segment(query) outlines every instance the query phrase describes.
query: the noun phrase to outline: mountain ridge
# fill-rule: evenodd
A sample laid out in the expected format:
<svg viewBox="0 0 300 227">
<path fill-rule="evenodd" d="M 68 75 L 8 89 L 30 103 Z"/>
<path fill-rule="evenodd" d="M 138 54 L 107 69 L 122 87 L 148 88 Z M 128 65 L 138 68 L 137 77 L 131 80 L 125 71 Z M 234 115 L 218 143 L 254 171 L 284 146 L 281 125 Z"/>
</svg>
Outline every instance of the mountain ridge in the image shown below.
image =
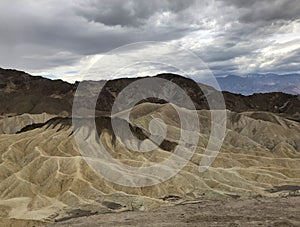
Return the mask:
<svg viewBox="0 0 300 227">
<path fill-rule="evenodd" d="M 282 92 L 290 94 L 300 95 L 300 74 L 294 73 L 296 74 L 285 74 L 281 75 L 268 73 L 270 74 L 250 74 L 239 76 L 241 75 L 229 75 L 216 78 L 220 86 L 221 90 L 230 92 L 235 93 L 239 93 L 245 95 L 250 95 L 256 93 Z"/>
<path fill-rule="evenodd" d="M 74 95 L 79 82 L 73 84 L 60 80 L 51 80 L 46 78 L 33 76 L 21 71 L 0 69 L 0 97 L 2 101 L 0 104 L 0 115 L 13 115 L 26 113 L 39 114 L 45 112 L 49 114 L 54 114 L 71 115 Z M 255 110 L 260 111 L 267 111 L 287 116 L 293 119 L 299 120 L 300 104 L 300 96 L 278 92 L 262 94 L 254 94 L 246 96 L 240 94 L 236 94 L 224 91 L 222 93 L 225 100 L 226 108 L 233 111 L 238 112 Z M 96 110 L 110 112 L 113 103 L 117 94 L 132 82 L 143 78 L 121 78 L 119 79 L 104 81 L 83 81 L 87 86 L 87 92 L 100 86 L 104 86 L 101 92 L 100 96 L 102 100 L 97 102 Z M 183 77 L 179 75 L 166 73 L 156 75 L 156 76 L 169 80 L 181 87 L 194 102 L 196 109 L 207 109 L 209 108 L 205 97 L 200 89 L 206 89 L 211 92 L 218 92 L 210 86 L 200 84 L 201 88 L 191 79 Z"/>
</svg>

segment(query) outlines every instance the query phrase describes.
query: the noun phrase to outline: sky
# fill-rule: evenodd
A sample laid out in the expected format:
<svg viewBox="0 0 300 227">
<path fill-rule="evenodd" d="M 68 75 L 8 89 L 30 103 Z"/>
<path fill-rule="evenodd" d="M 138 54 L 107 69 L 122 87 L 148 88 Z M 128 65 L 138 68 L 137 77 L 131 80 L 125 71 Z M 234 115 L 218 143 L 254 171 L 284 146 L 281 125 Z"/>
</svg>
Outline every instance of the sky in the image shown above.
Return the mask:
<svg viewBox="0 0 300 227">
<path fill-rule="evenodd" d="M 27 0 L 18 1 L 0 0 L 0 67 L 23 70 L 32 74 L 46 76 L 50 78 L 58 78 L 68 81 L 82 80 L 82 72 L 96 63 L 97 67 L 90 79 L 104 79 L 125 76 L 147 75 L 177 67 L 176 62 L 169 66 L 156 64 L 167 58 L 176 59 L 181 65 L 186 64 L 187 73 L 197 77 L 204 65 L 213 75 L 218 76 L 233 74 L 243 75 L 251 73 L 272 73 L 283 74 L 300 72 L 300 2 L 296 0 L 159 0 L 144 1 L 110 0 Z M 151 55 L 159 56 L 156 63 L 142 67 L 138 67 L 130 62 L 132 66 L 111 76 L 105 75 L 104 70 L 109 67 L 118 69 L 119 62 L 124 60 L 127 51 L 135 54 L 134 59 L 147 60 L 146 56 Z M 188 57 L 183 55 L 192 53 L 199 58 L 199 69 L 197 64 L 192 65 Z M 104 67 L 100 59 L 104 56 L 109 64 Z"/>
</svg>

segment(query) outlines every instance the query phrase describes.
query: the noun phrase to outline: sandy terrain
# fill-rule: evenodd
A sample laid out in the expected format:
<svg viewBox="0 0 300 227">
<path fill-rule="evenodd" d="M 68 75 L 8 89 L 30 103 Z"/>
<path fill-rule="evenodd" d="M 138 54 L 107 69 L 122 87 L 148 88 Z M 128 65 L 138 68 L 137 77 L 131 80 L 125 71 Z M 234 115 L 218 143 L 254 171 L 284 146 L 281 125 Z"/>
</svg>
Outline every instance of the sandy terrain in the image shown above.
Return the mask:
<svg viewBox="0 0 300 227">
<path fill-rule="evenodd" d="M 209 127 L 209 111 L 198 111 L 201 128 L 200 139 L 195 154 L 183 169 L 174 177 L 160 184 L 147 187 L 135 188 L 117 185 L 106 180 L 94 172 L 86 163 L 77 148 L 72 134 L 73 130 L 68 118 L 59 118 L 51 120 L 45 125 L 39 125 L 17 134 L 0 134 L 0 217 L 2 223 L 21 223 L 22 219 L 47 222 L 72 217 L 78 209 L 86 214 L 128 211 L 143 211 L 152 212 L 158 208 L 173 205 L 180 202 L 192 200 L 225 200 L 233 197 L 244 198 L 259 196 L 282 196 L 282 193 L 298 192 L 300 184 L 299 154 L 300 142 L 299 123 L 265 112 L 246 112 L 240 114 L 228 111 L 227 132 L 224 143 L 218 156 L 211 167 L 203 173 L 199 173 L 199 162 L 204 156 L 203 152 L 208 139 Z M 168 158 L 172 151 L 172 144 L 176 143 L 180 131 L 178 120 L 174 116 L 174 111 L 169 105 L 151 104 L 139 104 L 131 113 L 133 125 L 147 132 L 149 122 L 154 118 L 160 118 L 169 126 L 165 144 L 151 152 L 142 153 L 129 151 L 120 141 L 115 141 L 109 123 L 109 119 L 102 117 L 97 120 L 100 132 L 100 139 L 113 158 L 120 160 L 128 165 L 139 166 L 145 163 L 153 164 Z M 110 168 L 107 163 L 101 163 L 102 167 Z M 28 221 L 24 221 L 22 226 L 30 226 Z M 137 130 L 138 136 L 143 136 L 143 132 Z M 14 118 L 18 126 L 19 118 Z M 9 120 L 10 125 L 13 118 Z"/>
<path fill-rule="evenodd" d="M 300 226 L 300 218 L 299 214 L 300 206 L 300 196 L 296 197 L 270 198 L 234 199 L 228 201 L 197 201 L 193 204 L 185 204 L 168 207 L 162 207 L 155 211 L 143 212 L 139 211 L 125 212 L 115 214 L 101 214 L 71 219 L 53 224 L 47 227 L 71 227 L 114 226 L 232 226 L 230 227 L 239 226 L 280 226 L 284 227 L 293 226 Z"/>
</svg>

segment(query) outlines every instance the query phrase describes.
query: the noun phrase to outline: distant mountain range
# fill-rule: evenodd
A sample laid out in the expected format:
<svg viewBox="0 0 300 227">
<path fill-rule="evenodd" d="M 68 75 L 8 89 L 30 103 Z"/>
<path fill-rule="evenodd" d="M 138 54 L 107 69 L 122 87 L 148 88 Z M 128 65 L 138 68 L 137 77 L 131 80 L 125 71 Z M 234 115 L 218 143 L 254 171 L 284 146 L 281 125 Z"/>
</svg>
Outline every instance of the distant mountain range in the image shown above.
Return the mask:
<svg viewBox="0 0 300 227">
<path fill-rule="evenodd" d="M 246 76 L 229 75 L 224 77 L 218 77 L 217 80 L 220 86 L 221 90 L 244 95 L 250 95 L 256 93 L 280 92 L 292 94 L 300 94 L 300 74 L 288 74 L 284 75 L 270 74 L 250 74 Z"/>
<path fill-rule="evenodd" d="M 45 112 L 49 114 L 66 115 L 71 115 L 73 99 L 78 83 L 73 84 L 60 80 L 52 80 L 37 76 L 33 76 L 21 71 L 0 68 L 0 115 L 17 115 L 26 113 L 33 114 L 40 114 Z M 300 103 L 299 98 L 295 95 L 276 92 L 265 94 L 255 94 L 246 96 L 224 91 L 223 94 L 227 109 L 235 112 L 254 111 L 267 111 L 282 115 L 288 118 L 299 121 Z M 142 78 L 120 78 L 113 80 L 107 81 L 100 95 L 102 98 L 97 101 L 96 112 L 110 112 L 116 96 L 127 86 L 131 83 Z M 169 80 L 181 87 L 191 98 L 197 110 L 210 108 L 201 90 L 193 80 L 175 74 L 165 73 L 156 76 L 164 79 Z M 231 77 L 232 84 L 243 92 L 242 82 L 236 81 L 244 81 L 244 78 L 233 76 L 218 79 L 224 79 L 219 83 L 224 86 Z M 85 92 L 88 94 L 106 81 L 85 81 L 87 88 Z M 201 85 L 201 89 L 205 89 L 212 94 L 217 91 L 209 86 Z M 161 102 L 161 100 L 143 100 L 146 102 Z M 262 93 L 262 90 L 256 90 L 255 93 Z M 249 87 L 254 86 L 249 82 Z"/>
</svg>

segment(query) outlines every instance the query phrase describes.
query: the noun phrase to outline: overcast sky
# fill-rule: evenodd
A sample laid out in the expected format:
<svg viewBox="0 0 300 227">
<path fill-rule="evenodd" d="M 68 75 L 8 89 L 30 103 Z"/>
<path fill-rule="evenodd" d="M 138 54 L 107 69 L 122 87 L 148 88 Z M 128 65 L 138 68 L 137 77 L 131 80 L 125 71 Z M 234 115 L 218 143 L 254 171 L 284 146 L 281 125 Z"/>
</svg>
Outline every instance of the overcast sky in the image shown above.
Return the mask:
<svg viewBox="0 0 300 227">
<path fill-rule="evenodd" d="M 111 50 L 130 43 L 146 41 L 160 41 L 166 44 L 178 45 L 190 50 L 199 56 L 202 60 L 215 75 L 258 73 L 276 73 L 280 74 L 300 72 L 300 2 L 296 0 L 200 0 L 196 1 L 188 0 L 150 0 L 146 1 L 104 0 L 25 0 L 18 1 L 0 0 L 0 67 L 24 70 L 33 74 L 47 75 L 70 81 L 80 79 L 78 73 L 98 57 L 106 55 Z M 139 49 L 140 56 L 145 56 L 145 52 Z"/>
</svg>

